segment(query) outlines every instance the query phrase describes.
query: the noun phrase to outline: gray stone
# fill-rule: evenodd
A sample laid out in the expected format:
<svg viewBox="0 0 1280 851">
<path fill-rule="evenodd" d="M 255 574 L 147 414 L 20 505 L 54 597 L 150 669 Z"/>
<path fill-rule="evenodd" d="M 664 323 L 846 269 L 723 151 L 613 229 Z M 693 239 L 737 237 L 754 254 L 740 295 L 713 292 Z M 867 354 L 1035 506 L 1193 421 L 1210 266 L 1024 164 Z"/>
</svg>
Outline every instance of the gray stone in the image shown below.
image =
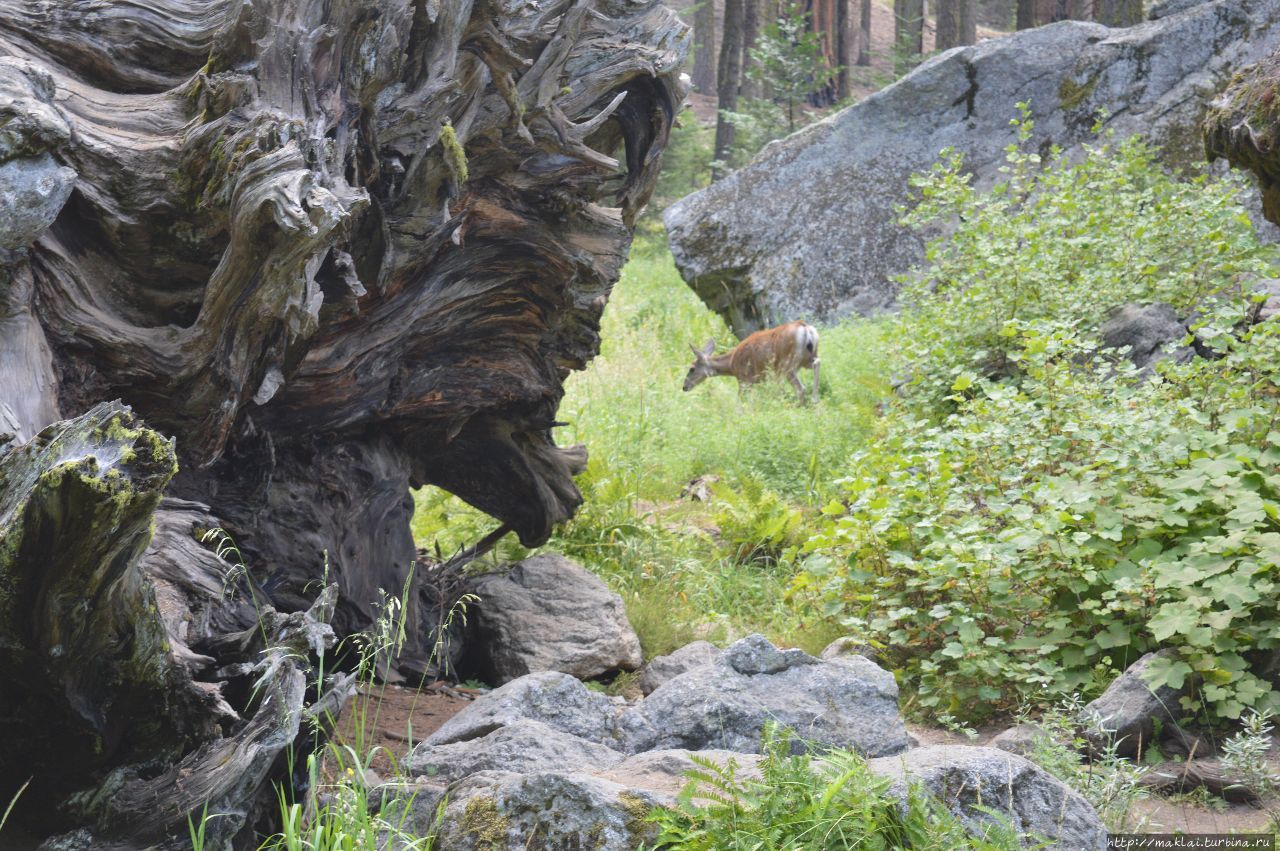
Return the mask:
<svg viewBox="0 0 1280 851">
<path fill-rule="evenodd" d="M 1051 736 L 1037 724 L 1024 723 L 1005 730 L 991 739 L 988 746 L 1021 756 L 1030 758 L 1036 748 L 1051 741 Z"/>
<path fill-rule="evenodd" d="M 543 671 L 560 671 L 581 678 L 595 677 L 611 671 L 638 669 L 642 662 L 640 643 L 626 616 L 624 602 L 589 571 L 558 554 L 550 553 L 526 559 L 505 572 L 475 577 L 471 588 L 481 599 L 472 609 L 477 633 L 475 641 L 483 656 L 480 663 L 497 683 L 504 683 L 523 675 Z"/>
<path fill-rule="evenodd" d="M 1165 650 L 1144 655 L 1111 683 L 1101 695 L 1082 709 L 1077 720 L 1082 728 L 1082 734 L 1093 751 L 1103 751 L 1113 744 L 1120 756 L 1134 756 L 1152 740 L 1156 719 L 1164 723 L 1172 723 L 1180 712 L 1180 699 L 1184 692 L 1165 685 L 1153 691 L 1142 676 L 1157 657 L 1176 658 L 1176 651 Z"/>
<path fill-rule="evenodd" d="M 619 705 L 603 694 L 590 691 L 577 678 L 558 672 L 543 672 L 522 677 L 479 697 L 423 741 L 425 745 L 434 746 L 477 739 L 523 719 L 539 721 L 555 729 L 589 741 L 614 747 L 618 745 L 618 728 Z"/>
<path fill-rule="evenodd" d="M 1113 349 L 1126 349 L 1128 359 L 1138 367 L 1147 367 L 1160 360 L 1170 359 L 1184 364 L 1194 356 L 1194 350 L 1189 346 L 1180 345 L 1187 334 L 1187 325 L 1178 318 L 1172 306 L 1165 303 L 1140 304 L 1130 303 L 1117 308 L 1099 329 L 1099 338 L 1105 347 Z"/>
<path fill-rule="evenodd" d="M 1270 55 L 1280 44 L 1280 5 L 1272 0 L 1213 0 L 1159 20 L 1122 30 L 1088 22 L 1066 21 L 940 53 L 901 80 L 857 104 L 765 148 L 750 164 L 670 207 L 664 217 L 674 258 L 683 277 L 708 305 L 722 314 L 739 335 L 785 320 L 803 318 L 825 321 L 851 313 L 870 314 L 893 306 L 898 293 L 894 277 L 907 271 L 923 257 L 920 236 L 899 226 L 898 206 L 910 202 L 908 176 L 928 169 L 946 146 L 961 152 L 978 185 L 993 183 L 1016 130 L 1008 125 L 1018 101 L 1029 101 L 1035 128 L 1032 145 L 1042 151 L 1057 143 L 1071 156 L 1094 137 L 1090 129 L 1103 108 L 1109 113 L 1102 125 L 1121 139 L 1140 131 L 1165 149 L 1169 162 L 1179 165 L 1203 160 L 1199 126 L 1208 100 L 1242 67 Z"/>
<path fill-rule="evenodd" d="M 425 776 L 434 782 L 452 782 L 482 770 L 499 770 L 522 772 L 545 770 L 568 771 L 598 771 L 623 761 L 624 755 L 608 747 L 564 732 L 539 721 L 523 718 L 497 729 L 482 737 L 438 745 L 420 744 L 402 760 L 406 773 L 412 776 Z"/>
<path fill-rule="evenodd" d="M 859 656 L 837 663 L 821 661 L 798 650 L 779 650 L 760 635 L 753 635 L 732 644 L 714 664 L 684 672 L 657 689 L 622 717 L 623 731 L 632 752 L 670 748 L 722 748 L 747 753 L 757 752 L 764 723 L 770 719 L 794 730 L 800 740 L 821 745 L 849 748 L 874 757 L 897 753 L 909 747 L 908 737 L 897 710 L 898 690 L 892 674 Z"/>
<path fill-rule="evenodd" d="M 666 800 L 673 800 L 689 781 L 688 772 L 694 770 L 705 770 L 694 761 L 694 756 L 727 768 L 732 764 L 735 778 L 759 780 L 762 776 L 759 766 L 762 756 L 717 749 L 694 751 L 683 749 L 668 749 L 645 752 L 629 757 L 606 771 L 596 773 L 598 777 L 632 788 L 644 789 Z M 697 795 L 694 802 L 702 799 Z"/>
<path fill-rule="evenodd" d="M 680 648 L 667 655 L 656 657 L 648 662 L 642 670 L 638 682 L 639 688 L 647 696 L 664 683 L 688 670 L 710 664 L 720 657 L 722 651 L 707 641 L 695 641 Z"/>
<path fill-rule="evenodd" d="M 13 249 L 27 246 L 42 234 L 53 222 L 67 201 L 75 185 L 76 171 L 59 164 L 51 155 L 45 153 L 36 157 L 15 159 L 0 164 L 0 248 Z"/>
<path fill-rule="evenodd" d="M 872 646 L 855 638 L 846 636 L 836 639 L 828 644 L 820 653 L 820 658 L 827 661 L 839 661 L 848 659 L 852 657 L 862 657 L 874 662 L 879 662 L 881 658 L 880 652 Z"/>
<path fill-rule="evenodd" d="M 669 802 L 667 798 L 590 775 L 553 772 L 521 774 L 485 770 L 451 786 L 436 846 L 451 851 L 524 851 L 528 849 L 592 849 L 596 851 L 631 851 L 654 837 L 655 827 L 644 820 L 654 806 Z"/>
<path fill-rule="evenodd" d="M 976 833 L 997 821 L 985 809 L 1001 814 L 1008 824 L 1018 830 L 1029 845 L 1040 839 L 1047 840 L 1050 847 L 1077 851 L 1106 848 L 1107 832 L 1093 807 L 1080 795 L 1026 759 L 996 748 L 953 745 L 939 745 L 912 750 L 903 755 L 869 760 L 870 770 L 895 781 L 891 791 L 905 799 L 909 780 L 917 781 Z"/>
</svg>

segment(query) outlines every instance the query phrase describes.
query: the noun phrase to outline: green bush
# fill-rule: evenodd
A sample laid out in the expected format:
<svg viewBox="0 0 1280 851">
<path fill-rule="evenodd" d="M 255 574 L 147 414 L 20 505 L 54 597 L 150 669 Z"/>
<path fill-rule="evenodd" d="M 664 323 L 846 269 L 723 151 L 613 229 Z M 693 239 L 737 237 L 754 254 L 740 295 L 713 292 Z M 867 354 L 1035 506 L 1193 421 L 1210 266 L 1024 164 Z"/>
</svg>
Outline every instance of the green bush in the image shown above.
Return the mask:
<svg viewBox="0 0 1280 851">
<path fill-rule="evenodd" d="M 1259 246 L 1232 180 L 1180 179 L 1160 171 L 1147 144 L 1131 140 L 1092 148 L 1074 165 L 1054 154 L 1046 165 L 1016 145 L 1009 148 L 1006 180 L 986 191 L 975 190 L 954 154 L 915 183 L 923 202 L 906 220 L 915 224 L 946 222 L 950 230 L 929 243 L 925 271 L 907 291 L 908 309 L 895 321 L 907 382 L 875 439 L 854 458 L 791 591 L 856 632 L 890 646 L 918 705 L 971 718 L 1079 693 L 1092 695 L 1139 655 L 1157 647 L 1175 647 L 1179 655 L 1153 666 L 1153 684 L 1194 685 L 1183 712 L 1225 719 L 1278 703 L 1271 685 L 1253 674 L 1255 660 L 1280 648 L 1277 572 L 1280 567 L 1280 408 L 1276 368 L 1280 361 L 1280 333 L 1272 322 L 1241 331 L 1252 283 L 1274 270 L 1275 249 Z M 1161 365 L 1157 379 L 1146 381 L 1115 352 L 1101 353 L 1092 336 L 1109 311 L 1129 301 L 1167 301 L 1183 316 L 1199 313 L 1201 347 L 1217 348 L 1217 356 L 1181 366 Z M 1019 123 L 1024 144 L 1031 135 L 1025 116 Z"/>
<path fill-rule="evenodd" d="M 674 851 L 837 851 L 901 848 L 945 850 L 962 848 L 992 851 L 1023 848 L 1015 829 L 993 817 L 983 835 L 973 835 L 940 803 L 914 785 L 905 801 L 890 793 L 890 779 L 873 774 L 858 753 L 837 750 L 824 753 L 821 760 L 791 753 L 791 733 L 767 725 L 762 739 L 761 779 L 740 777 L 734 763 L 724 766 L 694 754 L 692 758 L 700 768 L 689 773 L 691 780 L 679 796 L 676 808 L 656 810 L 650 819 L 660 827 L 655 849 Z"/>
<path fill-rule="evenodd" d="M 1008 355 L 1025 377 L 1018 383 L 980 380 L 951 397 L 957 410 L 938 425 L 901 411 L 887 422 L 882 438 L 855 456 L 843 503 L 829 505 L 830 521 L 806 546 L 810 553 L 794 589 L 816 596 L 851 629 L 897 648 L 904 675 L 918 688 L 919 703 L 971 717 L 1017 704 L 1097 689 L 1139 655 L 1158 646 L 1177 648 L 1179 658 L 1155 666 L 1155 683 L 1200 686 L 1183 708 L 1235 719 L 1243 709 L 1277 703 L 1270 685 L 1250 672 L 1250 655 L 1280 648 L 1277 570 L 1280 566 L 1280 435 L 1275 364 L 1280 364 L 1280 328 L 1266 323 L 1248 334 L 1225 359 L 1163 370 L 1164 381 L 1142 382 L 1069 332 L 1031 327 L 1005 331 L 1017 346 Z"/>
<path fill-rule="evenodd" d="M 1136 136 L 1116 144 L 1108 137 L 1086 150 L 1080 163 L 1071 163 L 1056 150 L 1044 161 L 1028 149 L 1033 128 L 1024 103 L 1022 118 L 1011 122 L 1019 128 L 1019 142 L 1008 147 L 1002 180 L 987 191 L 976 188 L 960 154 L 946 151 L 931 172 L 911 179 L 920 201 L 903 222 L 924 232 L 951 231 L 928 244 L 924 269 L 906 281 L 902 299 L 907 308 L 898 321 L 895 338 L 905 341 L 904 370 L 910 381 L 908 391 L 930 406 L 939 402 L 960 375 L 994 377 L 1007 374 L 1010 337 L 1001 333 L 1009 321 L 1066 321 L 1087 332 L 1096 329 L 1111 311 L 1125 302 L 1169 302 L 1182 317 L 1218 292 L 1240 293 L 1241 286 L 1267 275 L 1274 249 L 1260 245 L 1239 197 L 1245 183 L 1240 177 L 1180 179 L 1160 169 L 1156 150 Z"/>
</svg>

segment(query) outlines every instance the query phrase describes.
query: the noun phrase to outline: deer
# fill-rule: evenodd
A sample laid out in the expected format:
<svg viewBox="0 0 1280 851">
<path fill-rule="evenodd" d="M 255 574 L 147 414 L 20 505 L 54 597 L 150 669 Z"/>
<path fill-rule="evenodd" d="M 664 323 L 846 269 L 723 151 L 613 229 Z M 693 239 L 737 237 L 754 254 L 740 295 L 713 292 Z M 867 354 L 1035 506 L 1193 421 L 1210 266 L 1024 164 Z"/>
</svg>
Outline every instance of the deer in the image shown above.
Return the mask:
<svg viewBox="0 0 1280 851">
<path fill-rule="evenodd" d="M 711 376 L 732 375 L 737 379 L 740 393 L 747 387 L 760 381 L 769 372 L 785 376 L 796 390 L 801 403 L 805 402 L 805 389 L 795 372 L 801 368 L 811 368 L 813 375 L 813 398 L 818 399 L 819 381 L 818 332 L 813 326 L 801 321 L 795 321 L 752 333 L 729 352 L 714 356 L 715 342 L 711 340 L 700 350 L 690 344 L 695 360 L 684 381 L 683 389 L 686 393 Z"/>
</svg>

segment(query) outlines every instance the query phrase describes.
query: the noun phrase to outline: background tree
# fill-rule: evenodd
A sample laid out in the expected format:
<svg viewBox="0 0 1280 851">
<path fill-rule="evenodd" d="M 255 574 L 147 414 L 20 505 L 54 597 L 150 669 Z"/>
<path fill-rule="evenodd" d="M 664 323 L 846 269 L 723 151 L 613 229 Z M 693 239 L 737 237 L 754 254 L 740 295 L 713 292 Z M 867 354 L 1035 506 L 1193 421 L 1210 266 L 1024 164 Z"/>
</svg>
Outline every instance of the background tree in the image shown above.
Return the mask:
<svg viewBox="0 0 1280 851">
<path fill-rule="evenodd" d="M 860 22 L 858 38 L 857 66 L 866 67 L 871 65 L 871 53 L 870 49 L 872 22 L 872 0 L 861 0 L 860 7 Z"/>
<path fill-rule="evenodd" d="M 976 40 L 976 0 L 938 0 L 937 5 L 936 30 L 936 48 L 941 51 L 956 46 L 973 44 Z"/>
<path fill-rule="evenodd" d="M 894 35 L 895 71 L 900 76 L 905 75 L 914 67 L 923 52 L 923 35 L 924 5 L 923 0 L 894 0 L 895 31 Z"/>
<path fill-rule="evenodd" d="M 1096 13 L 1096 20 L 1109 26 L 1133 26 L 1143 21 L 1144 17 L 1142 0 L 1097 0 Z"/>
<path fill-rule="evenodd" d="M 718 75 L 717 119 L 715 145 L 716 164 L 713 168 L 713 178 L 720 178 L 733 158 L 735 127 L 730 115 L 737 107 L 741 77 L 744 30 L 745 0 L 725 0 L 724 17 Z"/>
<path fill-rule="evenodd" d="M 698 92 L 708 94 L 716 92 L 717 80 L 717 56 L 716 52 L 717 34 L 716 10 L 714 0 L 702 0 L 694 7 L 694 65 L 692 80 Z"/>
<path fill-rule="evenodd" d="M 821 38 L 809 26 L 809 17 L 798 3 L 790 3 L 782 9 L 780 17 L 764 28 L 756 46 L 752 51 L 754 63 L 748 74 L 771 92 L 771 101 L 779 105 L 785 120 L 783 127 L 788 134 L 799 128 L 802 108 L 810 94 L 827 86 L 838 76 L 842 68 L 829 66 Z"/>
</svg>

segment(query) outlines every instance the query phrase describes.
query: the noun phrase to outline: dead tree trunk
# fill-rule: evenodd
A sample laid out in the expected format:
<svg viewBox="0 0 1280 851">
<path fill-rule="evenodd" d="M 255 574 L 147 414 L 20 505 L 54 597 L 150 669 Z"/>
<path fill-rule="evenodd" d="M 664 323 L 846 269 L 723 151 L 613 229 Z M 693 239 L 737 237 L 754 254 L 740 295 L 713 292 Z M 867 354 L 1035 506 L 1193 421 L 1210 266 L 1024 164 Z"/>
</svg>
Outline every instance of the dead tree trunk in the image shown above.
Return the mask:
<svg viewBox="0 0 1280 851">
<path fill-rule="evenodd" d="M 314 682 L 309 665 L 333 639 L 368 627 L 379 590 L 399 591 L 414 565 L 410 487 L 432 483 L 456 493 L 535 546 L 582 501 L 572 479 L 586 461 L 583 447 L 558 448 L 552 436 L 564 378 L 598 351 L 598 321 L 656 177 L 671 121 L 683 98 L 684 26 L 656 1 L 511 4 L 393 0 L 103 0 L 90 4 L 0 0 L 0 415 L 0 798 L 36 774 L 15 815 L 47 833 L 84 828 L 65 848 L 181 847 L 188 813 L 210 804 L 213 847 L 244 843 L 284 767 L 284 748 L 315 737 L 308 716 L 341 703 L 349 681 Z M 401 671 L 427 673 L 438 601 L 420 575 L 411 590 L 410 642 Z M 198 540 L 214 526 L 230 530 L 250 570 L 248 579 Z"/>
</svg>

